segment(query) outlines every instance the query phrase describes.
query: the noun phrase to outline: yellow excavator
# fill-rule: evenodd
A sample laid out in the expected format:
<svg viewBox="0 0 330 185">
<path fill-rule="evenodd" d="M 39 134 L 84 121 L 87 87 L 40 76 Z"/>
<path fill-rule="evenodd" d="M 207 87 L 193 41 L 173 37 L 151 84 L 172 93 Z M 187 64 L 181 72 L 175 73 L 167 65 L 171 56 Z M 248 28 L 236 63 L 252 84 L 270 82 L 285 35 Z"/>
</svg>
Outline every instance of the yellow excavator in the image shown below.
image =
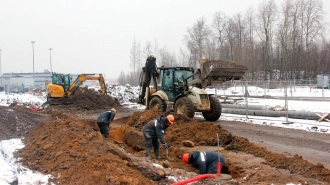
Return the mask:
<svg viewBox="0 0 330 185">
<path fill-rule="evenodd" d="M 71 75 L 69 74 L 53 73 L 52 76 L 52 82 L 47 84 L 47 103 L 52 104 L 68 104 L 73 103 L 68 100 L 69 97 L 73 95 L 78 88 L 87 80 L 98 80 L 101 88 L 100 92 L 103 94 L 107 94 L 106 89 L 105 81 L 103 75 L 101 74 L 81 74 L 77 76 L 75 80 L 71 82 Z"/>
</svg>

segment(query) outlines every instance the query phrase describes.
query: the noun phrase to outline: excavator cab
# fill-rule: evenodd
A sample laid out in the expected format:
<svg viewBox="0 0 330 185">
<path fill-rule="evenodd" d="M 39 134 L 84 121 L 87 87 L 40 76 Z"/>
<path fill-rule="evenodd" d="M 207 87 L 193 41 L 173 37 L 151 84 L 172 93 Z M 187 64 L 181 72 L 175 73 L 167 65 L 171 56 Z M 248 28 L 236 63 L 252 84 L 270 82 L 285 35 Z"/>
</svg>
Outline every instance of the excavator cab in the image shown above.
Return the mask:
<svg viewBox="0 0 330 185">
<path fill-rule="evenodd" d="M 67 91 L 70 86 L 71 82 L 71 79 L 69 74 L 53 74 L 52 77 L 52 84 L 54 84 L 59 85 L 63 87 L 65 92 Z"/>
<path fill-rule="evenodd" d="M 69 74 L 52 73 L 52 82 L 47 85 L 48 91 L 48 96 L 51 97 L 64 97 L 65 94 L 70 86 L 71 79 Z"/>
<path fill-rule="evenodd" d="M 175 101 L 176 97 L 182 94 L 182 92 L 185 78 L 189 83 L 193 78 L 193 71 L 192 68 L 186 67 L 161 67 L 158 72 L 159 76 L 158 79 L 159 83 L 157 85 L 159 90 L 163 90 L 167 95 L 170 101 Z M 191 78 L 188 77 L 192 76 Z"/>
</svg>

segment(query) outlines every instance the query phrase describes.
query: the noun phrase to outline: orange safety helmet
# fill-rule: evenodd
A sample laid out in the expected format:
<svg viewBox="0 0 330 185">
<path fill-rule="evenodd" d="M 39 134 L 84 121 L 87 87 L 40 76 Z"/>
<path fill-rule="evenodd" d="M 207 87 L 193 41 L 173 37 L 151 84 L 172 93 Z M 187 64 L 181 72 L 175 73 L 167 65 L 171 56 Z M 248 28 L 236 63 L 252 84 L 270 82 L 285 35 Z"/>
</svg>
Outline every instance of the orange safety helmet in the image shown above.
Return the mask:
<svg viewBox="0 0 330 185">
<path fill-rule="evenodd" d="M 167 120 L 168 120 L 170 124 L 173 124 L 175 119 L 173 115 L 171 115 L 171 114 L 167 116 Z"/>
<path fill-rule="evenodd" d="M 116 109 L 115 108 L 111 108 L 111 112 L 112 110 L 116 115 Z"/>
<path fill-rule="evenodd" d="M 183 162 L 187 163 L 188 164 L 189 157 L 189 153 L 185 153 L 182 158 Z"/>
</svg>

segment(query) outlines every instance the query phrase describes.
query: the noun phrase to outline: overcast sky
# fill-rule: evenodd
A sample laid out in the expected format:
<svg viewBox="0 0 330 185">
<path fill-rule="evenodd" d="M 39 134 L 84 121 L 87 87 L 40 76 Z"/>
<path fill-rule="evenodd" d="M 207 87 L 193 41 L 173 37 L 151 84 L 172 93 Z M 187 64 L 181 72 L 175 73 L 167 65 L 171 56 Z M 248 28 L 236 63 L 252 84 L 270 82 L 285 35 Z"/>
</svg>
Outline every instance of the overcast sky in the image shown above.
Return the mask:
<svg viewBox="0 0 330 185">
<path fill-rule="evenodd" d="M 257 8 L 261 0 L 142 0 L 0 0 L 0 39 L 1 59 L 1 73 L 16 72 L 33 72 L 33 55 L 31 41 L 35 41 L 34 48 L 34 64 L 35 72 L 41 72 L 45 69 L 50 70 L 50 52 L 49 48 L 53 48 L 51 54 L 52 68 L 54 72 L 63 73 L 104 73 L 107 78 L 116 78 L 121 71 L 129 72 L 130 56 L 130 51 L 134 38 L 143 45 L 148 41 L 153 42 L 157 40 L 159 47 L 165 47 L 171 52 L 178 53 L 180 47 L 184 48 L 182 41 L 183 37 L 187 32 L 187 28 L 192 26 L 199 18 L 205 17 L 209 25 L 215 12 L 222 11 L 227 15 L 232 15 L 240 12 L 244 13 L 251 6 Z M 330 0 L 323 1 L 325 11 L 330 11 Z M 325 21 L 329 22 L 329 17 L 327 13 Z"/>
</svg>

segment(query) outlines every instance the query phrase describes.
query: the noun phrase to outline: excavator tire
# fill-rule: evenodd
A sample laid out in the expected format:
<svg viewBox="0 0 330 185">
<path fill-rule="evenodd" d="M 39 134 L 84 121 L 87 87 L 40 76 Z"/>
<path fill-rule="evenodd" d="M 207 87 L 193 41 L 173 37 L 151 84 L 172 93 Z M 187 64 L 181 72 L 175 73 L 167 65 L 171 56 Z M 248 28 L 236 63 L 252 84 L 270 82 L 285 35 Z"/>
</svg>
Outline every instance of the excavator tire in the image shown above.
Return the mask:
<svg viewBox="0 0 330 185">
<path fill-rule="evenodd" d="M 218 99 L 214 95 L 210 95 L 209 98 L 211 107 L 211 111 L 206 112 L 202 112 L 204 118 L 208 121 L 216 121 L 220 118 L 222 110 L 221 104 L 220 103 Z"/>
<path fill-rule="evenodd" d="M 195 110 L 193 104 L 189 98 L 187 97 L 182 97 L 178 99 L 175 103 L 175 108 L 174 112 L 178 114 L 183 114 L 191 118 L 193 118 L 195 114 Z"/>
<path fill-rule="evenodd" d="M 164 112 L 166 109 L 165 102 L 158 96 L 153 96 L 150 101 L 149 104 L 149 109 L 158 109 Z"/>
</svg>

